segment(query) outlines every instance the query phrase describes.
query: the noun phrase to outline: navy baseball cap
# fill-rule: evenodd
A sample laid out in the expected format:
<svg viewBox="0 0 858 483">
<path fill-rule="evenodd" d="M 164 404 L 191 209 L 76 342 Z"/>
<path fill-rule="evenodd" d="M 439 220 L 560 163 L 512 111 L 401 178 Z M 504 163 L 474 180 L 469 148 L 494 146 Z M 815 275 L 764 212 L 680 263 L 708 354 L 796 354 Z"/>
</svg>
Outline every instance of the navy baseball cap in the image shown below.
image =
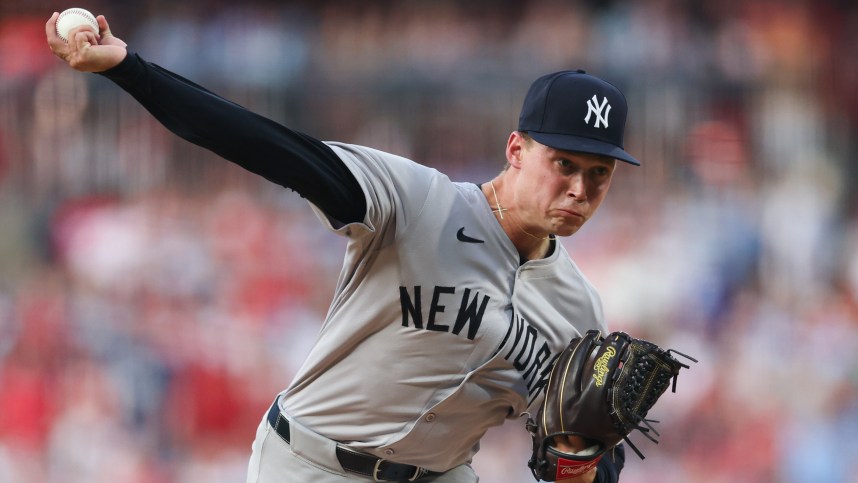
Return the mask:
<svg viewBox="0 0 858 483">
<path fill-rule="evenodd" d="M 604 155 L 636 165 L 641 165 L 639 161 L 626 152 L 623 147 L 624 129 L 628 110 L 625 97 L 615 86 L 582 70 L 568 70 L 545 75 L 533 82 L 525 98 L 519 120 L 519 131 L 525 132 L 538 142 L 555 149 Z"/>
</svg>

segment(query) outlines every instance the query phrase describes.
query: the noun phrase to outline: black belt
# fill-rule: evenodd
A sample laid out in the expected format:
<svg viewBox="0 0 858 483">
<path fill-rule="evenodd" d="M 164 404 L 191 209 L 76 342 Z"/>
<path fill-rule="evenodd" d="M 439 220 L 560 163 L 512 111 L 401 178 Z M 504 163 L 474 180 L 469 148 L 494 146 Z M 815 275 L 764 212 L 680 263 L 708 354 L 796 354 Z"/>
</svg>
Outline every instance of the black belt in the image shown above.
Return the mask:
<svg viewBox="0 0 858 483">
<path fill-rule="evenodd" d="M 425 476 L 439 474 L 420 467 L 411 465 L 395 463 L 370 455 L 351 450 L 337 443 L 336 450 L 336 455 L 342 467 L 347 471 L 366 477 L 371 478 L 375 481 L 414 481 Z M 288 444 L 290 440 L 290 434 L 289 421 L 281 413 L 276 400 L 268 412 L 267 420 L 276 433 Z"/>
</svg>

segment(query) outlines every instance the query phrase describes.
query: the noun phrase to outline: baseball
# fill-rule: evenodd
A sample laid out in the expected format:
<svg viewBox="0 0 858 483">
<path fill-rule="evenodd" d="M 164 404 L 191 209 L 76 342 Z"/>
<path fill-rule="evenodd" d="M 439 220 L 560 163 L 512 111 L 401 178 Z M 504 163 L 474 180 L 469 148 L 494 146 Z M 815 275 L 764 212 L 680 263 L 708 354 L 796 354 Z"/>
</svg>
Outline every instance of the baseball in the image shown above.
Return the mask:
<svg viewBox="0 0 858 483">
<path fill-rule="evenodd" d="M 56 23 L 56 31 L 58 35 L 63 41 L 68 42 L 68 37 L 69 33 L 72 29 L 81 25 L 85 25 L 89 26 L 98 34 L 99 28 L 95 16 L 87 10 L 80 8 L 69 8 L 60 13 Z"/>
</svg>

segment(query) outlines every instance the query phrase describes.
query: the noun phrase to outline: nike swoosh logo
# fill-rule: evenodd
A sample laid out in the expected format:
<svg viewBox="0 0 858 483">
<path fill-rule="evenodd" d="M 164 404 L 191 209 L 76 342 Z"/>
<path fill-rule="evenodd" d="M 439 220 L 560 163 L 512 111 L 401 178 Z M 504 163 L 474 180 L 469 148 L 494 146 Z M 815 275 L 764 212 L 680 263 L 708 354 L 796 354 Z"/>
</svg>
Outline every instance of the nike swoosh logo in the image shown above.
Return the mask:
<svg viewBox="0 0 858 483">
<path fill-rule="evenodd" d="M 469 243 L 484 243 L 484 240 L 476 239 L 468 236 L 464 234 L 464 227 L 461 227 L 457 232 L 456 236 L 459 241 Z"/>
</svg>

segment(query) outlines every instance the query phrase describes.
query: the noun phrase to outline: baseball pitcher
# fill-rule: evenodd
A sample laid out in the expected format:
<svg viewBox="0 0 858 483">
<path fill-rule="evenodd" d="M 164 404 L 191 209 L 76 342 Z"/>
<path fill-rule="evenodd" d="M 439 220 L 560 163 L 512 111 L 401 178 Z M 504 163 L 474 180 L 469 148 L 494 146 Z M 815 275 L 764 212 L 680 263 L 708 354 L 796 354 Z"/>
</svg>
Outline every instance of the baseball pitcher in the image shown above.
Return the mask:
<svg viewBox="0 0 858 483">
<path fill-rule="evenodd" d="M 506 140 L 505 167 L 494 179 L 480 183 L 452 181 L 442 173 L 411 160 L 364 146 L 319 140 L 266 119 L 144 59 L 112 34 L 104 16 L 98 16 L 99 33 L 81 27 L 71 31 L 68 44 L 55 34 L 56 13 L 47 21 L 46 32 L 51 50 L 76 70 L 101 74 L 126 91 L 172 132 L 304 197 L 322 224 L 348 240 L 343 267 L 317 340 L 298 374 L 272 401 L 257 430 L 248 469 L 248 483 L 377 481 L 478 482 L 470 463 L 487 429 L 528 415 L 536 449 L 531 466 L 537 478 L 573 482 L 616 481 L 626 458 L 621 438 L 632 429 L 645 430 L 643 416 L 678 369 L 667 356 L 654 388 L 641 386 L 623 397 L 633 424 L 626 427 L 606 417 L 611 436 L 602 438 L 603 429 L 548 423 L 561 405 L 546 408 L 546 386 L 567 384 L 562 376 L 551 374 L 572 341 L 587 336 L 588 346 L 610 346 L 616 357 L 579 352 L 568 360 L 587 369 L 584 380 L 623 381 L 610 373 L 647 355 L 611 343 L 599 296 L 556 238 L 573 235 L 591 218 L 607 194 L 618 160 L 635 165 L 640 163 L 622 148 L 627 102 L 616 87 L 581 70 L 556 72 L 537 79 L 525 96 L 518 127 Z M 573 410 L 582 415 L 616 412 L 606 396 Z M 637 363 L 644 379 L 653 370 Z M 569 462 L 584 462 L 569 470 Z"/>
</svg>

